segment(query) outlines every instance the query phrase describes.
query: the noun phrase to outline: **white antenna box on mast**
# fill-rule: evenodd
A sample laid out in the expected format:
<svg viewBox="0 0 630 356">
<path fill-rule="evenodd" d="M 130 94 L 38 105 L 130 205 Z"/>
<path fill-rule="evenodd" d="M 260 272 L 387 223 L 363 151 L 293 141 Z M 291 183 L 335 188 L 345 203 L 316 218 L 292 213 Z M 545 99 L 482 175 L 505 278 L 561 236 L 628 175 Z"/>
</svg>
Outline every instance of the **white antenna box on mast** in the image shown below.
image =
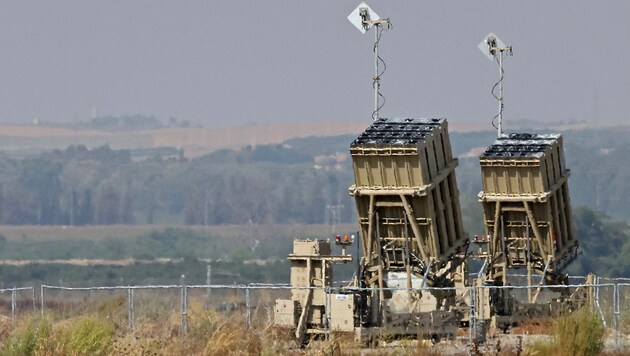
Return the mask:
<svg viewBox="0 0 630 356">
<path fill-rule="evenodd" d="M 498 118 L 498 126 L 494 127 L 497 128 L 499 138 L 503 133 L 503 111 L 504 107 L 503 100 L 503 81 L 504 77 L 503 60 L 506 54 L 513 55 L 512 46 L 507 46 L 493 33 L 489 33 L 478 46 L 478 47 L 487 58 L 492 61 L 497 60 L 499 67 L 499 80 L 492 88 L 492 94 L 499 102 L 499 111 L 492 121 L 493 127 L 494 125 L 494 120 Z M 499 86 L 499 94 L 495 95 L 495 89 Z"/>
<path fill-rule="evenodd" d="M 378 47 L 382 33 L 384 29 L 391 29 L 391 23 L 389 18 L 382 19 L 366 4 L 363 1 L 359 6 L 352 11 L 348 17 L 348 19 L 360 32 L 364 34 L 373 27 L 376 27 L 373 47 L 375 72 L 373 79 L 374 97 L 374 110 L 372 114 L 372 118 L 375 122 L 379 117 L 379 110 L 383 107 L 385 100 L 383 96 L 380 92 L 380 79 L 386 68 L 385 63 L 378 53 Z M 381 63 L 383 67 L 382 71 L 379 69 Z"/>
</svg>

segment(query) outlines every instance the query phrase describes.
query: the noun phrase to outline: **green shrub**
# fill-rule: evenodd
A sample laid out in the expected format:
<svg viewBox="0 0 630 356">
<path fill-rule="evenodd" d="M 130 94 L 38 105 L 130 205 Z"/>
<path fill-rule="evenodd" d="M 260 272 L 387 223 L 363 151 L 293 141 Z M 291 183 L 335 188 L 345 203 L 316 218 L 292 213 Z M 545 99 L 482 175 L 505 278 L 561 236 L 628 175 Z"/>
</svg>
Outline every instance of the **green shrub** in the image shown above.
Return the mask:
<svg viewBox="0 0 630 356">
<path fill-rule="evenodd" d="M 100 355 L 107 354 L 110 350 L 112 346 L 115 327 L 113 322 L 92 316 L 84 316 L 74 320 L 63 327 L 60 331 L 58 337 L 58 341 L 64 354 L 77 355 Z"/>
<path fill-rule="evenodd" d="M 605 329 L 598 314 L 586 308 L 582 308 L 572 313 L 564 315 L 558 318 L 554 324 L 553 333 L 550 341 L 538 343 L 528 349 L 528 354 L 533 355 L 583 356 L 597 355 L 603 350 L 604 344 L 604 335 Z"/>
<path fill-rule="evenodd" d="M 1 354 L 4 356 L 16 356 L 35 355 L 39 351 L 47 349 L 51 334 L 51 323 L 46 319 L 41 320 L 33 319 L 18 329 L 3 348 Z"/>
</svg>

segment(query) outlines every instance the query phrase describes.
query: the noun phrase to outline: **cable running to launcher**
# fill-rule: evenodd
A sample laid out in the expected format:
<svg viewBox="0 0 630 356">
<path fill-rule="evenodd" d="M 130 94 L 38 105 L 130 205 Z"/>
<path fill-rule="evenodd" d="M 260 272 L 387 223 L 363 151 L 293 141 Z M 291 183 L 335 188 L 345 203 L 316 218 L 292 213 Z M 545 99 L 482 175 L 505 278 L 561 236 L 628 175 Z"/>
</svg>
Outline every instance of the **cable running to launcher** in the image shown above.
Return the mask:
<svg viewBox="0 0 630 356">
<path fill-rule="evenodd" d="M 382 34 L 385 29 L 390 30 L 393 28 L 389 18 L 381 19 L 366 3 L 362 3 L 348 16 L 348 20 L 364 34 L 371 28 L 375 27 L 375 33 L 373 49 L 374 55 L 374 63 L 375 71 L 372 84 L 374 91 L 374 110 L 372 116 L 373 121 L 378 120 L 380 109 L 385 105 L 385 98 L 380 91 L 380 79 L 386 69 L 386 65 L 384 61 L 379 55 L 379 45 Z M 382 70 L 379 68 L 382 64 Z"/>
<path fill-rule="evenodd" d="M 498 63 L 499 67 L 499 81 L 495 83 L 490 93 L 499 101 L 499 113 L 493 117 L 492 122 L 493 127 L 498 130 L 498 138 L 503 134 L 503 112 L 504 108 L 503 99 L 503 84 L 504 76 L 503 61 L 505 56 L 509 54 L 511 57 L 513 54 L 512 46 L 507 46 L 494 34 L 490 32 L 484 39 L 478 46 L 478 47 L 486 57 Z M 498 96 L 495 92 L 498 86 L 499 90 Z M 495 125 L 495 121 L 498 117 L 498 126 Z"/>
</svg>

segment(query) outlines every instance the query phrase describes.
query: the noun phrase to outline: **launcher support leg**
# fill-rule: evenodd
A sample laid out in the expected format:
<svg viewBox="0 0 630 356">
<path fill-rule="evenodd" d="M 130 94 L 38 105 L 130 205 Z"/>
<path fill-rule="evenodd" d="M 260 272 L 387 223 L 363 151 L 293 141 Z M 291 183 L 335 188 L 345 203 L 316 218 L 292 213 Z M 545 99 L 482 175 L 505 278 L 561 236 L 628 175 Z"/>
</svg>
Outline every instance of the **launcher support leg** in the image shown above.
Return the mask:
<svg viewBox="0 0 630 356">
<path fill-rule="evenodd" d="M 492 238 L 488 237 L 490 239 L 491 243 L 489 247 L 489 252 L 491 260 L 490 263 L 490 279 L 494 281 L 495 275 L 495 269 L 492 265 L 498 262 L 496 258 L 498 254 L 497 247 L 499 244 L 498 237 L 499 239 L 499 222 L 501 210 L 501 202 L 497 200 L 495 207 L 494 221 L 493 234 Z"/>
<path fill-rule="evenodd" d="M 530 225 L 533 231 L 536 238 L 541 257 L 548 254 L 544 246 L 542 234 L 541 234 L 539 228 L 538 230 L 537 222 L 529 206 L 528 202 L 523 202 L 526 213 L 530 222 Z"/>
<path fill-rule="evenodd" d="M 423 263 L 428 264 L 428 256 L 425 250 L 425 246 L 421 236 L 420 232 L 415 216 L 413 215 L 413 211 L 405 195 L 401 194 L 400 197 L 403 204 L 404 209 L 407 216 L 407 219 L 411 227 L 417 242 L 418 248 L 420 252 Z"/>
<path fill-rule="evenodd" d="M 309 282 L 309 288 L 302 305 L 302 311 L 300 315 L 297 327 L 295 333 L 296 338 L 300 344 L 304 342 L 304 338 L 306 329 L 306 319 L 308 315 L 311 306 L 313 290 L 310 282 L 312 277 L 311 275 L 312 263 L 311 258 L 307 258 L 307 279 Z"/>
<path fill-rule="evenodd" d="M 533 303 L 532 298 L 532 287 L 531 289 L 532 283 L 532 275 L 531 260 L 530 262 L 528 258 L 527 267 L 527 282 L 528 286 L 527 290 L 528 298 L 528 303 Z"/>
<path fill-rule="evenodd" d="M 374 195 L 370 195 L 369 199 L 368 218 L 368 235 L 365 239 L 365 243 L 367 250 L 365 257 L 366 259 L 366 263 L 369 263 L 372 259 L 372 253 L 373 243 L 372 239 L 374 230 L 374 199 L 375 201 Z"/>
<path fill-rule="evenodd" d="M 382 320 L 382 325 L 385 326 L 387 321 L 384 305 L 385 299 L 385 294 L 384 287 L 385 289 L 384 276 L 384 272 L 382 254 L 381 238 L 379 225 L 380 223 L 380 218 L 377 212 L 376 215 L 376 236 L 378 260 L 378 269 L 377 267 L 378 275 L 379 297 L 378 306 L 379 310 L 379 314 Z"/>
<path fill-rule="evenodd" d="M 535 293 L 534 294 L 533 298 L 532 303 L 536 303 L 536 301 L 542 289 L 542 286 L 544 283 L 545 276 L 551 263 L 553 260 L 553 256 L 548 256 L 547 262 L 544 269 L 541 279 Z"/>
</svg>

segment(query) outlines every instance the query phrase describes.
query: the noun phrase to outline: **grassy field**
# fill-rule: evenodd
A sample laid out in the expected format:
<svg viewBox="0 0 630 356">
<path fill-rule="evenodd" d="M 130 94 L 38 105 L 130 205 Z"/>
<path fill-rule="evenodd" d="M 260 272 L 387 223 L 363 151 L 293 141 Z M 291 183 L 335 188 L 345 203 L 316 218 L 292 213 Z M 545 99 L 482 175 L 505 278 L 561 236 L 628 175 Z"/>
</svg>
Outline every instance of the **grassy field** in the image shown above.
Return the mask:
<svg viewBox="0 0 630 356">
<path fill-rule="evenodd" d="M 289 269 L 286 257 L 292 250 L 293 238 L 332 239 L 331 227 L 326 225 L 251 225 L 191 226 L 171 227 L 155 225 L 114 225 L 110 226 L 0 226 L 0 286 L 28 286 L 46 284 L 78 286 L 94 285 L 145 284 L 169 284 L 178 281 L 182 274 L 188 275 L 190 283 L 205 283 L 207 262 L 213 264 L 214 282 L 222 283 L 287 282 Z M 336 267 L 339 276 L 347 277 L 353 273 L 353 266 L 345 265 Z M 357 230 L 355 225 L 339 225 L 336 230 L 349 233 Z"/>
<path fill-rule="evenodd" d="M 163 230 L 171 226 L 153 225 L 118 225 L 96 226 L 28 226 L 0 225 L 0 235 L 4 236 L 9 241 L 26 240 L 39 241 L 72 240 L 82 239 L 95 240 L 107 238 L 121 239 L 143 235 L 151 232 Z M 296 238 L 329 238 L 332 234 L 330 225 L 321 224 L 311 225 L 302 225 L 294 224 L 288 225 L 271 224 L 267 225 L 233 225 L 203 226 L 193 225 L 179 227 L 218 237 L 231 239 L 238 238 L 251 238 L 253 232 L 258 239 L 272 239 L 279 236 L 284 237 L 288 236 Z M 336 227 L 337 232 L 349 233 L 357 230 L 357 226 L 353 224 L 341 224 Z"/>
<path fill-rule="evenodd" d="M 77 313 L 68 313 L 74 303 L 57 304 L 55 309 L 47 309 L 46 317 L 23 315 L 15 322 L 9 317 L 0 317 L 0 354 L 7 355 L 294 355 L 486 355 L 629 355 L 628 349 L 615 347 L 606 340 L 610 333 L 601 323 L 597 315 L 585 310 L 565 315 L 541 328 L 523 330 L 514 334 L 490 334 L 487 342 L 470 348 L 467 329 L 461 329 L 454 341 L 443 341 L 435 345 L 425 340 L 405 339 L 381 339 L 368 345 L 354 341 L 351 334 L 332 333 L 328 339 L 311 340 L 306 347 L 300 348 L 292 335 L 292 330 L 279 328 L 273 325 L 267 309 L 254 308 L 251 317 L 251 326 L 247 328 L 245 310 L 237 304 L 235 310 L 227 311 L 198 299 L 191 299 L 187 313 L 185 330 L 177 305 L 161 305 L 157 300 L 145 306 L 145 312 L 137 314 L 133 325 L 129 323 L 126 296 L 117 297 L 90 303 L 89 307 Z M 228 295 L 224 301 L 231 301 Z"/>
</svg>

